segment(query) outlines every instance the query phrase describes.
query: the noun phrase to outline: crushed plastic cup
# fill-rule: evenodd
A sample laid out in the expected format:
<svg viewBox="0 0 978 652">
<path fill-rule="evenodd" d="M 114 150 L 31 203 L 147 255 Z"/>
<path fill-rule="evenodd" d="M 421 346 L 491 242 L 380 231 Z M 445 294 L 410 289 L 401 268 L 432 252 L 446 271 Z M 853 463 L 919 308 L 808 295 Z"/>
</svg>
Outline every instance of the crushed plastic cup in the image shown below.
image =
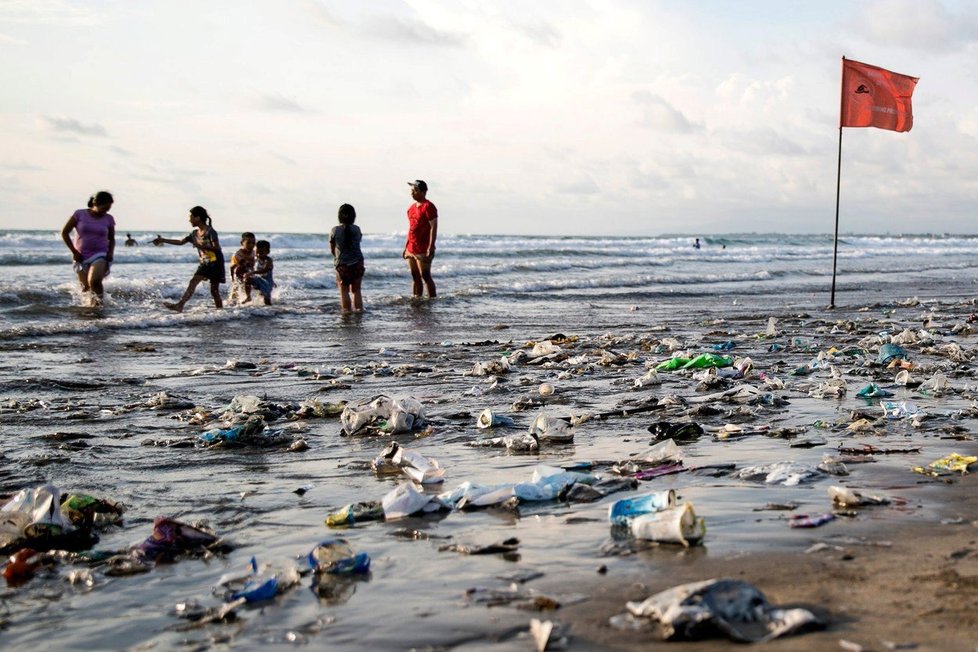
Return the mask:
<svg viewBox="0 0 978 652">
<path fill-rule="evenodd" d="M 515 425 L 513 420 L 510 417 L 493 412 L 489 407 L 482 411 L 477 419 L 477 428 L 484 429 L 494 427 L 511 427 Z"/>
<path fill-rule="evenodd" d="M 563 419 L 555 417 L 545 413 L 539 413 L 534 420 L 529 428 L 528 432 L 539 439 L 556 443 L 573 441 L 574 434 L 567 421 Z"/>
<path fill-rule="evenodd" d="M 675 490 L 670 489 L 662 491 L 652 492 L 629 498 L 617 500 L 609 506 L 609 520 L 612 525 L 621 526 L 630 526 L 633 519 L 638 516 L 677 506 Z"/>
<path fill-rule="evenodd" d="M 634 517 L 631 522 L 631 531 L 635 538 L 663 543 L 675 543 L 688 547 L 699 542 L 704 538 L 706 529 L 704 519 L 696 516 L 692 503 L 685 503 L 678 506 Z"/>
<path fill-rule="evenodd" d="M 545 382 L 540 385 L 538 389 L 539 394 L 544 397 L 548 397 L 553 395 L 555 390 L 553 385 Z"/>
<path fill-rule="evenodd" d="M 682 460 L 682 454 L 679 447 L 673 439 L 665 439 L 653 445 L 644 459 L 647 462 L 655 464 L 681 462 Z"/>
<path fill-rule="evenodd" d="M 370 571 L 370 556 L 366 553 L 356 553 L 344 538 L 326 539 L 317 545 L 307 554 L 307 561 L 311 569 L 318 574 L 343 575 L 364 574 Z"/>
</svg>

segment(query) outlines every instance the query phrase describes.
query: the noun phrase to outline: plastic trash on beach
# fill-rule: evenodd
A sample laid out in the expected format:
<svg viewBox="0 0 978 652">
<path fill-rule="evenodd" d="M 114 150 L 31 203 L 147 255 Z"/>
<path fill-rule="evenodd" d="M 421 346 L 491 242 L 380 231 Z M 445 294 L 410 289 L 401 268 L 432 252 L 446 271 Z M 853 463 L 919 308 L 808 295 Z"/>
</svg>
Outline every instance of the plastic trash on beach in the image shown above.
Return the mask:
<svg viewBox="0 0 978 652">
<path fill-rule="evenodd" d="M 382 501 L 364 501 L 362 502 L 347 504 L 335 512 L 329 514 L 325 520 L 325 525 L 329 527 L 348 527 L 360 523 L 372 521 L 383 520 L 385 516 Z"/>
<path fill-rule="evenodd" d="M 924 382 L 919 386 L 919 390 L 929 392 L 935 396 L 939 396 L 949 390 L 949 384 L 947 378 L 941 371 L 937 371 L 931 378 Z"/>
<path fill-rule="evenodd" d="M 665 439 L 653 445 L 645 456 L 644 461 L 649 464 L 655 464 L 676 463 L 682 461 L 682 454 L 680 449 L 673 439 Z"/>
<path fill-rule="evenodd" d="M 835 514 L 829 513 L 823 513 L 814 515 L 804 514 L 795 514 L 788 516 L 788 525 L 792 528 L 815 528 L 832 521 L 836 518 Z"/>
<path fill-rule="evenodd" d="M 345 539 L 339 538 L 325 540 L 316 545 L 308 554 L 306 558 L 310 568 L 318 575 L 326 574 L 331 575 L 362 575 L 369 572 L 371 560 L 367 553 L 356 553 Z"/>
<path fill-rule="evenodd" d="M 406 432 L 423 427 L 426 423 L 422 404 L 416 399 L 408 397 L 393 401 L 387 420 L 387 424 L 381 427 L 382 431 L 393 434 Z"/>
<path fill-rule="evenodd" d="M 894 378 L 894 384 L 899 386 L 910 387 L 915 386 L 918 384 L 912 377 L 909 370 L 903 369 L 896 374 Z"/>
<path fill-rule="evenodd" d="M 634 381 L 633 386 L 635 388 L 640 388 L 654 385 L 658 385 L 662 382 L 658 375 L 657 369 L 653 368 L 649 370 L 639 378 Z"/>
<path fill-rule="evenodd" d="M 544 413 L 539 413 L 529 427 L 528 432 L 539 440 L 554 443 L 568 443 L 573 441 L 574 437 L 574 431 L 570 426 L 568 420 L 563 419 Z"/>
<path fill-rule="evenodd" d="M 73 525 L 80 528 L 102 528 L 113 525 L 121 525 L 124 511 L 123 506 L 108 499 L 100 498 L 85 494 L 69 494 L 61 504 L 61 510 L 65 517 L 70 520 Z"/>
<path fill-rule="evenodd" d="M 382 502 L 385 519 L 390 520 L 401 518 L 420 513 L 429 513 L 445 509 L 446 505 L 437 497 L 424 494 L 418 491 L 412 482 L 405 482 L 396 487 L 383 497 Z"/>
<path fill-rule="evenodd" d="M 777 321 L 775 317 L 771 316 L 768 320 L 765 332 L 765 336 L 769 338 L 777 337 L 780 333 L 777 329 Z"/>
<path fill-rule="evenodd" d="M 268 428 L 263 418 L 257 415 L 250 415 L 245 422 L 226 428 L 220 428 L 212 429 L 198 435 L 198 439 L 204 446 L 270 446 L 291 442 L 291 438 Z"/>
<path fill-rule="evenodd" d="M 499 359 L 487 362 L 476 362 L 470 370 L 462 374 L 465 376 L 486 376 L 491 375 L 496 376 L 508 373 L 510 370 L 510 359 L 504 356 Z"/>
<path fill-rule="evenodd" d="M 559 353 L 563 350 L 548 339 L 535 344 L 532 349 L 527 355 L 527 359 L 531 360 L 554 355 Z"/>
<path fill-rule="evenodd" d="M 396 442 L 392 442 L 372 463 L 372 468 L 379 473 L 389 464 L 405 474 L 412 480 L 420 484 L 437 484 L 443 482 L 444 470 L 440 468 L 436 460 L 427 458 L 420 454 L 402 447 Z"/>
<path fill-rule="evenodd" d="M 515 424 L 511 417 L 494 412 L 491 408 L 485 408 L 479 415 L 477 419 L 477 428 L 481 429 L 485 429 L 493 427 L 513 427 Z"/>
<path fill-rule="evenodd" d="M 881 398 L 892 397 L 893 393 L 880 387 L 874 383 L 870 383 L 857 392 L 855 396 L 862 398 Z"/>
<path fill-rule="evenodd" d="M 963 474 L 968 473 L 968 467 L 978 461 L 978 456 L 964 456 L 954 452 L 932 462 L 925 467 L 913 467 L 913 470 L 918 473 L 937 476 L 943 473 L 950 473 L 957 472 Z"/>
<path fill-rule="evenodd" d="M 246 603 L 258 603 L 270 600 L 298 584 L 300 577 L 298 572 L 294 568 L 276 573 L 271 573 L 266 569 L 260 569 L 256 559 L 253 555 L 249 562 L 249 572 L 243 575 L 227 574 L 218 579 L 218 584 L 225 592 L 225 601 L 230 602 L 244 599 Z"/>
<path fill-rule="evenodd" d="M 845 487 L 837 486 L 830 486 L 827 491 L 832 502 L 836 505 L 847 507 L 874 505 L 884 505 L 889 504 L 890 500 L 884 497 L 867 494 Z"/>
<path fill-rule="evenodd" d="M 832 379 L 822 382 L 815 388 L 809 392 L 809 396 L 816 398 L 840 398 L 845 396 L 847 391 L 847 386 L 844 379 Z"/>
<path fill-rule="evenodd" d="M 531 502 L 555 500 L 576 484 L 593 485 L 599 480 L 596 476 L 544 465 L 537 465 L 529 482 L 521 482 L 512 484 L 482 485 L 467 481 L 450 491 L 440 494 L 439 498 L 443 503 L 458 509 L 477 507 L 487 507 L 500 504 L 514 499 L 518 502 Z"/>
<path fill-rule="evenodd" d="M 786 486 L 794 486 L 804 482 L 812 481 L 820 478 L 825 475 L 816 468 L 808 465 L 794 462 L 779 462 L 775 463 L 745 467 L 733 473 L 731 477 L 751 481 L 761 481 L 767 484 L 782 484 Z"/>
<path fill-rule="evenodd" d="M 675 507 L 677 503 L 675 490 L 670 489 L 665 491 L 652 492 L 618 500 L 609 506 L 609 522 L 615 526 L 629 527 L 634 518 L 641 515 L 662 510 L 668 508 Z"/>
<path fill-rule="evenodd" d="M 912 401 L 904 401 L 900 402 L 894 401 L 881 401 L 880 405 L 886 418 L 891 419 L 897 419 L 916 416 L 922 413 L 920 410 Z"/>
<path fill-rule="evenodd" d="M 697 544 L 704 538 L 706 530 L 704 519 L 695 515 L 692 503 L 683 504 L 636 516 L 631 519 L 630 527 L 633 536 L 637 539 L 647 540 L 662 543 L 673 543 L 682 545 L 686 547 Z"/>
<path fill-rule="evenodd" d="M 907 359 L 907 354 L 905 350 L 896 344 L 888 343 L 880 346 L 877 359 L 877 363 L 884 366 L 896 359 Z"/>
<path fill-rule="evenodd" d="M 704 431 L 700 425 L 692 422 L 680 422 L 674 423 L 662 421 L 655 423 L 648 427 L 648 431 L 653 434 L 653 440 L 660 440 L 669 439 L 675 441 L 695 441 Z"/>
<path fill-rule="evenodd" d="M 369 426 L 376 426 L 378 431 L 395 434 L 421 428 L 426 424 L 423 406 L 418 400 L 409 397 L 396 400 L 381 394 L 365 404 L 347 405 L 344 409 L 340 418 L 343 430 L 347 435 L 359 434 Z"/>
<path fill-rule="evenodd" d="M 150 560 L 169 560 L 181 553 L 201 553 L 219 541 L 216 535 L 200 526 L 180 522 L 168 517 L 159 516 L 154 519 L 152 534 L 145 540 L 134 548 L 133 554 L 140 558 Z"/>
<path fill-rule="evenodd" d="M 53 485 L 48 484 L 35 488 L 22 489 L 0 508 L 0 550 L 23 540 L 55 538 L 74 532 L 76 528 L 64 514 L 61 509 L 61 491 Z"/>
<path fill-rule="evenodd" d="M 677 586 L 653 595 L 641 602 L 626 602 L 627 613 L 631 618 L 646 619 L 659 623 L 663 640 L 700 639 L 720 634 L 738 642 L 749 643 L 763 642 L 807 628 L 821 627 L 822 623 L 807 609 L 782 609 L 772 606 L 761 591 L 746 581 L 729 579 L 711 579 Z M 612 624 L 627 624 L 627 616 L 612 618 Z"/>
</svg>

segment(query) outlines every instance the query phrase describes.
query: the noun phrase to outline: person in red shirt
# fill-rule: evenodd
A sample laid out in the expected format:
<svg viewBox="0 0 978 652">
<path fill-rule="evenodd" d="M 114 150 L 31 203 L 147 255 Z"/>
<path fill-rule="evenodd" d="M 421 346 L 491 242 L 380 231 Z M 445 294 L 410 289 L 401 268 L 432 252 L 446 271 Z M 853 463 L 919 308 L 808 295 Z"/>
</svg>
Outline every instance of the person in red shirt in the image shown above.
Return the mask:
<svg viewBox="0 0 978 652">
<path fill-rule="evenodd" d="M 431 263 L 435 253 L 435 244 L 437 232 L 437 207 L 425 198 L 428 188 L 425 180 L 416 180 L 408 183 L 411 188 L 411 195 L 415 203 L 408 208 L 407 213 L 409 224 L 406 242 L 402 257 L 407 260 L 413 280 L 413 297 L 421 297 L 425 287 L 430 298 L 436 297 L 436 287 L 431 275 Z"/>
</svg>

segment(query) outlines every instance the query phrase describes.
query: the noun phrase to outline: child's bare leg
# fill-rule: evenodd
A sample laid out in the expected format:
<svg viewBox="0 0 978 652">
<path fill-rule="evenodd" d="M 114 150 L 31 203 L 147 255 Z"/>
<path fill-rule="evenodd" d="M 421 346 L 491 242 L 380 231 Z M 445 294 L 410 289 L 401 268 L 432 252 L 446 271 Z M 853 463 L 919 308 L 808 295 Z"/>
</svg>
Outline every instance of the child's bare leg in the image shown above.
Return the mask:
<svg viewBox="0 0 978 652">
<path fill-rule="evenodd" d="M 341 312 L 348 312 L 351 310 L 350 299 L 350 285 L 338 280 L 337 284 L 339 288 L 340 297 Z"/>
<path fill-rule="evenodd" d="M 250 303 L 252 299 L 252 284 L 250 280 L 245 282 L 245 302 Z"/>
<path fill-rule="evenodd" d="M 351 289 L 353 304 L 353 309 L 357 312 L 362 312 L 363 308 L 361 290 L 361 282 L 362 278 L 358 278 L 350 285 Z"/>
<path fill-rule="evenodd" d="M 214 301 L 216 307 L 219 309 L 223 308 L 222 300 L 220 292 L 220 283 L 217 281 L 211 280 L 210 284 L 211 288 L 211 294 Z"/>
<path fill-rule="evenodd" d="M 179 301 L 175 303 L 164 303 L 164 307 L 178 312 L 182 312 L 183 308 L 192 296 L 196 288 L 206 277 L 195 275 L 189 283 L 187 288 Z"/>
</svg>

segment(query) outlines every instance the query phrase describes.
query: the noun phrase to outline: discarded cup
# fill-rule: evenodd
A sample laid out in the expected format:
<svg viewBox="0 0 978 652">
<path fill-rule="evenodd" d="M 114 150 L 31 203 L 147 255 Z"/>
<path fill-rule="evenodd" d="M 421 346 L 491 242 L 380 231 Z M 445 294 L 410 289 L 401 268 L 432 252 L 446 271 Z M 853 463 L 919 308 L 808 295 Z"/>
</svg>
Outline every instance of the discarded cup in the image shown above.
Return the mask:
<svg viewBox="0 0 978 652">
<path fill-rule="evenodd" d="M 630 526 L 633 519 L 641 515 L 659 511 L 676 506 L 676 495 L 675 490 L 670 489 L 662 491 L 653 492 L 629 498 L 617 500 L 609 506 L 609 520 L 612 525 L 621 526 Z"/>
<path fill-rule="evenodd" d="M 635 538 L 663 543 L 676 543 L 687 547 L 700 541 L 704 538 L 706 529 L 704 519 L 696 516 L 691 503 L 685 503 L 678 506 L 634 517 L 631 523 L 631 531 Z"/>
<path fill-rule="evenodd" d="M 480 414 L 477 420 L 477 428 L 484 429 L 494 427 L 511 427 L 515 425 L 513 420 L 510 417 L 493 412 L 490 408 L 485 408 Z"/>
</svg>

